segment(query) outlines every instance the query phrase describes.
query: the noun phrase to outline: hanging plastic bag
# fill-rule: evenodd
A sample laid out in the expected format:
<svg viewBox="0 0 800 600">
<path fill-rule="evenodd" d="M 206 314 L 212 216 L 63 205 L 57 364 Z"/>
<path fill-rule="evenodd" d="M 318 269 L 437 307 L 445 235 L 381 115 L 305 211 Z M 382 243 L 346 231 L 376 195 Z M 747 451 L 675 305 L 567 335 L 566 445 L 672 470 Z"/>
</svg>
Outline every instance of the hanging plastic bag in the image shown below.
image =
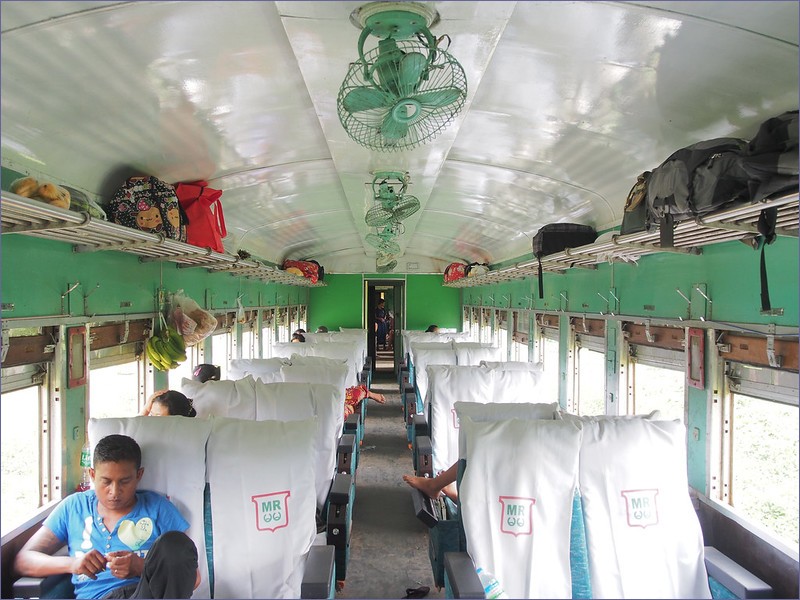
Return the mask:
<svg viewBox="0 0 800 600">
<path fill-rule="evenodd" d="M 236 301 L 238 306 L 236 318 L 239 324 L 244 324 L 247 322 L 246 315 L 244 308 L 241 302 L 241 298 L 237 297 Z"/>
<path fill-rule="evenodd" d="M 211 313 L 201 308 L 197 302 L 185 294 L 183 290 L 180 290 L 173 295 L 171 319 L 173 324 L 183 337 L 187 347 L 198 343 L 210 335 L 217 328 L 217 318 Z"/>
</svg>

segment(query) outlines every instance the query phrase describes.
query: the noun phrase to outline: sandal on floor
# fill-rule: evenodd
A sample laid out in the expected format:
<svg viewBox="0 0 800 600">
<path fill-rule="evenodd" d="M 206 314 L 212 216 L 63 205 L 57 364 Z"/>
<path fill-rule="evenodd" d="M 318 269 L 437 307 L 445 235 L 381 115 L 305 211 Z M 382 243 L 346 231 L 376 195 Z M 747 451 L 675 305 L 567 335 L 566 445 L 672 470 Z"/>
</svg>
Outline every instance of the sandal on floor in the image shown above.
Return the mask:
<svg viewBox="0 0 800 600">
<path fill-rule="evenodd" d="M 421 586 L 417 588 L 406 588 L 406 595 L 402 598 L 423 598 L 427 596 L 431 589 L 427 586 Z"/>
</svg>

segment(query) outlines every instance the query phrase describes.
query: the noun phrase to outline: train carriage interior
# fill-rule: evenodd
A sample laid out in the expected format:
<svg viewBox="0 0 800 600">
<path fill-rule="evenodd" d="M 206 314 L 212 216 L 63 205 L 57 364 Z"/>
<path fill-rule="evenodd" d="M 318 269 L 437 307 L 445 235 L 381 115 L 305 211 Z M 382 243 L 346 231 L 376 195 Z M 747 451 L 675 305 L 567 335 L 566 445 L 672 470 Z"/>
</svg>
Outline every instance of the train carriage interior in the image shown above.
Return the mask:
<svg viewBox="0 0 800 600">
<path fill-rule="evenodd" d="M 0 5 L 0 215 L 2 222 L 1 533 L 0 598 L 100 597 L 99 586 L 129 584 L 110 565 L 82 575 L 96 531 L 53 533 L 67 497 L 84 498 L 108 510 L 97 489 L 98 443 L 112 433 L 133 437 L 140 446 L 145 470 L 139 486 L 169 498 L 189 524 L 187 534 L 199 552 L 195 598 L 798 598 L 800 526 L 798 337 L 800 281 L 798 159 L 800 5 L 794 1 L 187 1 L 3 1 Z M 135 565 L 153 546 L 155 529 L 126 520 L 110 535 Z M 189 401 L 183 413 L 159 395 L 166 389 Z M 56 560 L 37 550 L 43 532 L 52 537 Z"/>
</svg>

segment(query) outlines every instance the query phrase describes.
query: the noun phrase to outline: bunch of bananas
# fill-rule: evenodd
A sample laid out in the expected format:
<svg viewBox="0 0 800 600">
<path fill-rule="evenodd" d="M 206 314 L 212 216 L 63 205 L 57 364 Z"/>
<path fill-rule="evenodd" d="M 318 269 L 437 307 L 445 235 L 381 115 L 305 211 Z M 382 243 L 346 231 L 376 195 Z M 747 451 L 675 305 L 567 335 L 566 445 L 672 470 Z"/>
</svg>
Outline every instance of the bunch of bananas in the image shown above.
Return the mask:
<svg viewBox="0 0 800 600">
<path fill-rule="evenodd" d="M 167 371 L 174 368 L 187 359 L 184 340 L 182 336 L 175 327 L 170 326 L 162 328 L 160 334 L 155 334 L 148 339 L 146 345 L 146 350 L 147 356 L 151 363 L 158 369 L 162 371 Z"/>
</svg>

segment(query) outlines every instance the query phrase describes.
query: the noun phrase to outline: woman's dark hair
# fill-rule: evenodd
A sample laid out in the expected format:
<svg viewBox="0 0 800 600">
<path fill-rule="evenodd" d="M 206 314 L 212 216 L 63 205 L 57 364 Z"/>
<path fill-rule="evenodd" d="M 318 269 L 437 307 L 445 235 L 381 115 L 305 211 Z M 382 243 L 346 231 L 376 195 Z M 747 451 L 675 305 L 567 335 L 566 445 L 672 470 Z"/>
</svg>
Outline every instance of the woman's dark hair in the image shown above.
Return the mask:
<svg viewBox="0 0 800 600">
<path fill-rule="evenodd" d="M 305 342 L 305 338 L 302 334 L 298 333 L 294 333 L 292 336 L 292 341 L 296 340 L 300 342 Z"/>
<path fill-rule="evenodd" d="M 326 333 L 328 332 L 328 328 L 325 326 L 319 326 L 316 331 L 316 333 Z"/>
<path fill-rule="evenodd" d="M 210 364 L 199 364 L 194 368 L 192 378 L 196 381 L 203 383 L 210 380 L 220 381 L 221 377 L 221 367 Z"/>
<path fill-rule="evenodd" d="M 197 413 L 192 405 L 192 401 L 179 391 L 170 390 L 154 398 L 153 402 L 162 404 L 167 407 L 170 416 L 174 415 L 188 417 L 195 417 Z"/>
<path fill-rule="evenodd" d="M 141 450 L 137 442 L 129 436 L 117 434 L 113 434 L 105 437 L 100 440 L 95 447 L 93 454 L 93 466 L 106 462 L 133 462 L 138 470 L 141 466 Z"/>
<path fill-rule="evenodd" d="M 294 333 L 293 335 L 299 334 L 303 334 L 307 332 L 304 329 L 300 328 L 298 328 Z"/>
<path fill-rule="evenodd" d="M 436 331 L 438 328 L 438 326 L 433 324 L 431 324 L 426 330 L 426 332 L 436 332 Z"/>
</svg>

